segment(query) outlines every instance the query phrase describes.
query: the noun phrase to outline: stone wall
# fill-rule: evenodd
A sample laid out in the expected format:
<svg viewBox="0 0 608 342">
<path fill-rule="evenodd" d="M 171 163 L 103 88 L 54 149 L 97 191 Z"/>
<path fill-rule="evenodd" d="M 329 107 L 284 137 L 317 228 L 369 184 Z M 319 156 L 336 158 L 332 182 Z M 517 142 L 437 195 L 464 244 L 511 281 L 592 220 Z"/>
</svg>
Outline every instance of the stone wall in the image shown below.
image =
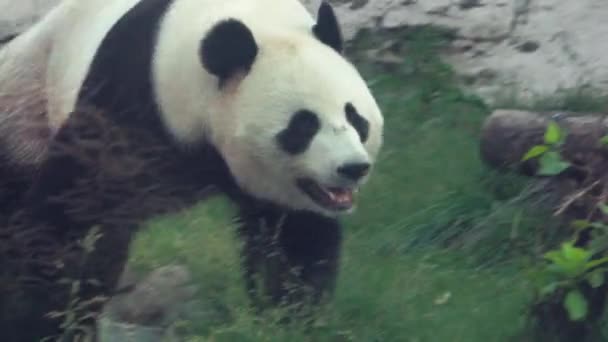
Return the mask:
<svg viewBox="0 0 608 342">
<path fill-rule="evenodd" d="M 571 89 L 586 86 L 596 89 L 603 94 L 608 94 L 608 0 L 573 1 L 569 0 L 345 0 L 333 0 L 334 5 L 345 27 L 344 34 L 351 40 L 361 28 L 382 29 L 396 29 L 430 24 L 452 29 L 458 37 L 444 56 L 466 83 L 478 94 L 490 101 L 512 93 L 524 99 L 539 96 L 551 95 L 562 89 Z M 312 10 L 321 0 L 303 0 Z"/>
<path fill-rule="evenodd" d="M 589 86 L 608 94 L 608 38 L 608 0 L 573 1 L 569 0 L 330 0 L 334 5 L 343 24 L 345 37 L 352 40 L 360 29 L 397 29 L 430 24 L 453 29 L 458 37 L 444 55 L 445 60 L 453 66 L 466 85 L 488 100 L 514 92 L 519 96 L 550 95 L 558 90 Z M 58 0 L 0 0 L 0 36 L 21 31 Z M 321 0 L 301 0 L 313 12 Z"/>
<path fill-rule="evenodd" d="M 57 0 L 0 0 L 0 40 L 5 37 L 13 35 L 23 31 L 58 2 Z"/>
</svg>

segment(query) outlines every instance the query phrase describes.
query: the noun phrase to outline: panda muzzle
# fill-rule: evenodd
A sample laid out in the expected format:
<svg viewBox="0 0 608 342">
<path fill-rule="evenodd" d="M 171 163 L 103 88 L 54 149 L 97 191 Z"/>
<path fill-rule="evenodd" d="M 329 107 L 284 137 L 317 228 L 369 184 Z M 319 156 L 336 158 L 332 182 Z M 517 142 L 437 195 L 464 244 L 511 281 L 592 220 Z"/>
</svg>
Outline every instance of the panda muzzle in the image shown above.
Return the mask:
<svg viewBox="0 0 608 342">
<path fill-rule="evenodd" d="M 335 211 L 342 211 L 351 209 L 354 204 L 355 194 L 357 190 L 353 188 L 331 187 L 326 187 L 321 185 L 317 182 L 309 178 L 305 178 L 297 180 L 298 187 L 306 194 L 317 204 L 327 209 Z"/>
</svg>

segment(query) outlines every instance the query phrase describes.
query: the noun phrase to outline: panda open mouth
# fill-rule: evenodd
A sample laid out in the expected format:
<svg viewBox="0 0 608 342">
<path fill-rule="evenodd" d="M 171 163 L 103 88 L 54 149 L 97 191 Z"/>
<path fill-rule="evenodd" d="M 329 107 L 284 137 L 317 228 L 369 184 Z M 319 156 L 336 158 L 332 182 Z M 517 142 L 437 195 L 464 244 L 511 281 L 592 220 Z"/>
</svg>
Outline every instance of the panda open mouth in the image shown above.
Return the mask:
<svg viewBox="0 0 608 342">
<path fill-rule="evenodd" d="M 326 187 L 321 185 L 317 182 L 309 178 L 302 178 L 297 180 L 298 187 L 312 199 L 317 204 L 327 209 L 335 211 L 345 211 L 351 209 L 354 203 L 354 194 L 356 193 L 356 189 L 335 187 Z"/>
</svg>

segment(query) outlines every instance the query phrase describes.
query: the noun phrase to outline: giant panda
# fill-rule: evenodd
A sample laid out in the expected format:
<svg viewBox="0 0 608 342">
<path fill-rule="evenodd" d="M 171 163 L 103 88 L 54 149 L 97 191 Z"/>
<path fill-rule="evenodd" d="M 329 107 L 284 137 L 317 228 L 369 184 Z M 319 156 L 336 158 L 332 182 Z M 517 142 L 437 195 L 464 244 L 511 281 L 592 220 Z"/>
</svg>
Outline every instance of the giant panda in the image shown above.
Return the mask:
<svg viewBox="0 0 608 342">
<path fill-rule="evenodd" d="M 81 142 L 85 145 L 91 134 L 98 136 L 105 145 L 121 140 L 94 127 L 99 119 L 119 128 L 130 144 L 113 163 L 120 164 L 137 148 L 143 150 L 153 142 L 165 152 L 145 154 L 166 169 L 152 175 L 128 178 L 128 182 L 152 189 L 161 183 L 175 190 L 156 194 L 180 197 L 189 205 L 203 199 L 208 189 L 227 195 L 237 207 L 239 232 L 243 240 L 243 265 L 249 293 L 259 293 L 255 278 L 264 269 L 275 269 L 264 279 L 262 291 L 272 304 L 295 303 L 311 297 L 314 304 L 333 292 L 337 275 L 342 231 L 339 217 L 354 211 L 357 190 L 368 181 L 382 144 L 383 120 L 381 111 L 360 73 L 343 55 L 343 38 L 332 6 L 322 2 L 314 20 L 297 0 L 63 0 L 36 24 L 0 49 L 0 150 L 4 167 L 26 175 L 21 202 L 31 225 L 42 225 L 58 242 L 81 240 L 95 226 L 102 232 L 79 277 L 96 278 L 96 282 L 81 283 L 79 297 L 88 299 L 111 294 L 126 260 L 135 227 L 151 214 L 125 216 L 118 208 L 125 203 L 147 203 L 130 195 L 101 197 L 104 190 L 91 185 L 75 191 L 87 176 L 96 179 L 104 164 L 88 163 L 65 151 Z M 59 323 L 39 317 L 41 329 L 24 329 L 46 335 L 60 331 Z M 123 189 L 125 179 L 106 171 L 103 189 Z M 78 203 L 94 203 L 77 209 L 57 199 L 72 194 Z M 277 246 L 283 256 L 277 260 L 269 260 L 269 245 Z M 82 262 L 86 258 L 79 254 L 63 261 L 66 265 Z M 10 341 L 25 340 L 23 331 L 12 334 Z M 303 291 L 294 291 L 289 285 L 295 281 Z M 60 300 L 40 307 L 66 304 Z M 102 155 L 99 149 L 85 155 Z M 37 324 L 30 316 L 27 325 Z"/>
</svg>

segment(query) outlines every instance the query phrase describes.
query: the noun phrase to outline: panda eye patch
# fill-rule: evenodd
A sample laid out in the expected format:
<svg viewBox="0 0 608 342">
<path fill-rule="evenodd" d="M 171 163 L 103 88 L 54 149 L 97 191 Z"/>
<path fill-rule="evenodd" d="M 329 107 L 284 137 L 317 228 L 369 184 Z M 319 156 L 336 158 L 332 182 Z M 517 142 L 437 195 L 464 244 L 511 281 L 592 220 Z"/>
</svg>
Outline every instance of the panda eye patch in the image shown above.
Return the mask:
<svg viewBox="0 0 608 342">
<path fill-rule="evenodd" d="M 357 112 L 356 108 L 349 102 L 345 106 L 345 112 L 347 120 L 356 130 L 360 138 L 361 142 L 365 142 L 368 138 L 369 134 L 369 122 Z"/>
<path fill-rule="evenodd" d="M 292 116 L 287 127 L 277 134 L 276 138 L 280 147 L 286 152 L 293 155 L 304 152 L 309 146 L 313 138 L 319 130 L 321 125 L 317 115 L 311 111 L 305 110 L 300 110 Z"/>
</svg>

